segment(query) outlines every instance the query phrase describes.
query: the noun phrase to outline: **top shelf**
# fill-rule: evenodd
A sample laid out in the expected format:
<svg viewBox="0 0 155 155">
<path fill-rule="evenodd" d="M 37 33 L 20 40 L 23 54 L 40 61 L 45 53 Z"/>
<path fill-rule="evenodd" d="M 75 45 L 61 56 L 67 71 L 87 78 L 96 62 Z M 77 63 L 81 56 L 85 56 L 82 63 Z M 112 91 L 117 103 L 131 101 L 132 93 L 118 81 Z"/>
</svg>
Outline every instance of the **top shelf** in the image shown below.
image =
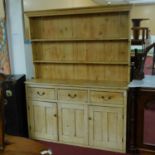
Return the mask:
<svg viewBox="0 0 155 155">
<path fill-rule="evenodd" d="M 77 42 L 84 41 L 88 42 L 93 41 L 129 41 L 129 38 L 109 38 L 101 39 L 97 39 L 93 38 L 95 39 L 31 39 L 31 42 Z"/>
</svg>

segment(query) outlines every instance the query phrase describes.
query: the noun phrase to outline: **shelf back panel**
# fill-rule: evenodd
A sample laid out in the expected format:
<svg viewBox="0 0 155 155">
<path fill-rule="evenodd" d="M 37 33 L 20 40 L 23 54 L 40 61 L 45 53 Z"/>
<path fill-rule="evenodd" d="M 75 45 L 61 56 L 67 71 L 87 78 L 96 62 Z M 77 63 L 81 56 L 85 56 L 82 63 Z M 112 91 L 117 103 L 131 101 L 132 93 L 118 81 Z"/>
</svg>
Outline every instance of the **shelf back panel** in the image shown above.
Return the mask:
<svg viewBox="0 0 155 155">
<path fill-rule="evenodd" d="M 66 80 L 70 80 L 74 81 L 79 80 L 96 81 L 111 81 L 124 82 L 128 81 L 129 74 L 128 69 L 129 71 L 129 66 L 127 65 L 121 65 L 123 66 L 117 65 L 85 65 L 59 64 L 35 64 L 36 78 L 43 79 L 60 80 L 64 81 Z"/>
<path fill-rule="evenodd" d="M 124 12 L 122 13 L 119 12 L 115 13 L 107 13 L 105 14 L 101 13 L 85 15 L 85 14 L 81 15 L 77 15 L 59 16 L 49 17 L 51 16 L 45 17 L 30 17 L 31 35 L 31 39 L 80 39 L 87 39 L 92 38 L 96 39 L 115 38 L 124 38 L 128 37 L 128 29 L 129 31 L 128 22 L 128 13 Z"/>
<path fill-rule="evenodd" d="M 127 62 L 128 60 L 128 41 L 114 41 L 110 42 L 110 41 L 103 42 L 101 41 L 97 42 L 93 41 L 94 42 L 60 42 L 48 43 L 50 42 L 42 43 L 32 43 L 34 60 L 51 61 L 84 61 L 104 62 L 118 62 L 118 63 L 122 61 Z"/>
</svg>

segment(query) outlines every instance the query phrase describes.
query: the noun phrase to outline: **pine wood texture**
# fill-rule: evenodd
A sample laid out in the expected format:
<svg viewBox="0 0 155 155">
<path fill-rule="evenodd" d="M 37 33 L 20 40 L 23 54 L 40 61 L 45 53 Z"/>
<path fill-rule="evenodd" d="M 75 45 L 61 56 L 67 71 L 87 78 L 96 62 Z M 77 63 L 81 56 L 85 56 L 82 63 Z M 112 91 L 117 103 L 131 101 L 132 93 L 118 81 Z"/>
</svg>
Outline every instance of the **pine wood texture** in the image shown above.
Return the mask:
<svg viewBox="0 0 155 155">
<path fill-rule="evenodd" d="M 37 89 L 45 91 L 45 89 L 49 90 L 55 88 L 55 100 L 51 99 L 41 98 L 33 98 L 29 95 L 27 95 L 28 121 L 29 119 L 29 134 L 32 138 L 50 141 L 53 141 L 70 144 L 96 148 L 107 150 L 112 150 L 118 152 L 125 152 L 126 148 L 126 90 L 120 89 L 109 89 L 108 87 L 105 89 L 100 86 L 99 88 L 89 87 L 68 86 L 67 84 L 63 86 L 59 84 L 44 83 L 28 81 L 27 80 L 26 85 L 27 94 L 29 94 L 29 87 L 33 90 Z"/>
<path fill-rule="evenodd" d="M 58 100 L 62 101 L 66 101 L 81 102 L 88 102 L 88 92 L 85 90 L 81 90 L 75 89 L 77 90 L 73 89 L 75 90 L 71 89 L 67 90 L 69 89 L 60 89 L 62 90 L 58 90 Z"/>
<path fill-rule="evenodd" d="M 129 14 L 130 6 L 124 5 L 120 6 L 111 6 L 103 7 L 71 9 L 57 10 L 44 11 L 36 12 L 28 12 L 25 14 L 29 17 L 30 27 L 30 31 L 32 43 L 33 55 L 33 59 L 35 70 L 35 78 L 57 80 L 70 80 L 74 81 L 79 80 L 96 81 L 104 81 L 108 82 L 117 81 L 129 82 L 130 69 L 129 52 Z"/>
<path fill-rule="evenodd" d="M 27 91 L 28 92 L 27 95 L 31 98 L 37 99 L 41 99 L 54 100 L 56 98 L 55 89 L 53 88 L 54 89 L 40 88 L 42 89 L 38 88 L 29 87 Z"/>
<path fill-rule="evenodd" d="M 80 80 L 53 80 L 47 79 L 49 80 L 43 79 L 30 79 L 32 80 L 27 80 L 26 83 L 27 84 L 31 85 L 32 87 L 37 84 L 38 88 L 40 87 L 44 87 L 45 84 L 49 86 L 45 88 L 51 87 L 49 88 L 54 88 L 55 90 L 55 86 L 59 85 L 59 86 L 63 87 L 67 86 L 72 87 L 84 88 L 82 87 L 93 88 L 101 88 L 109 90 L 109 89 L 117 91 L 122 90 L 127 90 L 128 88 L 128 86 L 126 82 L 117 82 L 115 81 L 107 83 L 108 82 L 102 81 L 96 81 L 98 82 L 94 81 Z"/>
<path fill-rule="evenodd" d="M 57 117 L 57 104 L 55 103 L 44 102 L 36 101 L 29 101 L 28 104 L 28 114 L 29 120 L 29 131 L 31 138 L 40 138 L 54 140 L 58 140 L 58 134 Z"/>
<path fill-rule="evenodd" d="M 89 109 L 89 130 L 90 128 L 89 137 L 89 144 L 93 146 L 100 147 L 119 149 L 122 149 L 123 151 L 123 140 L 124 136 L 122 130 L 123 132 L 123 110 L 122 108 L 110 107 L 91 106 L 90 106 Z"/>
<path fill-rule="evenodd" d="M 26 82 L 29 123 L 29 130 L 30 136 L 36 139 L 43 139 L 45 140 L 96 148 L 120 152 L 125 152 L 126 148 L 126 93 L 127 87 L 130 77 L 130 58 L 129 49 L 130 45 L 129 32 L 129 26 L 130 6 L 126 5 L 118 6 L 95 7 L 71 9 L 51 10 L 47 11 L 27 12 L 26 14 L 29 18 L 31 39 L 33 54 L 33 61 L 35 69 L 35 79 Z M 53 115 L 58 117 L 53 118 Z"/>
<path fill-rule="evenodd" d="M 90 91 L 90 102 L 95 103 L 105 103 L 103 102 L 117 104 L 122 104 L 123 102 L 123 94 L 119 92 L 112 92 L 104 91 L 106 92 L 100 91 Z"/>
<path fill-rule="evenodd" d="M 60 142 L 66 142 L 78 144 L 83 144 L 88 145 L 88 136 L 87 121 L 88 123 L 87 116 L 87 108 L 86 106 L 72 103 L 58 103 L 58 107 L 59 121 L 59 138 Z"/>
<path fill-rule="evenodd" d="M 24 12 L 26 13 L 28 17 L 38 17 L 43 16 L 41 17 L 48 16 L 53 16 L 64 15 L 62 16 L 67 15 L 88 14 L 92 14 L 92 12 L 97 13 L 104 12 L 102 13 L 114 12 L 118 13 L 119 12 L 126 12 L 130 10 L 131 9 L 131 5 L 119 5 L 111 6 L 113 5 L 109 6 L 111 5 L 107 6 L 108 5 L 104 6 L 90 7 L 83 7 L 79 9 L 80 8 L 74 8 L 60 9 L 56 9 L 40 11 L 34 11 Z"/>
</svg>

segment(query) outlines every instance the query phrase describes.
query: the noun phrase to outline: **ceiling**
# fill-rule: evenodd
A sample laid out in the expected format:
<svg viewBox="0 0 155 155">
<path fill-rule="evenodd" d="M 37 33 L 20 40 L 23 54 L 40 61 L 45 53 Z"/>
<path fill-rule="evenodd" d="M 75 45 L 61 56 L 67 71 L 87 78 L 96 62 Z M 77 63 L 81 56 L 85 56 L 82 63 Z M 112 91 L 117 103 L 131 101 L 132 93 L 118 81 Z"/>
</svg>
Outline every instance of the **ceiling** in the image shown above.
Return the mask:
<svg viewBox="0 0 155 155">
<path fill-rule="evenodd" d="M 155 0 L 92 0 L 95 2 L 99 4 L 140 4 L 151 3 L 155 3 Z"/>
<path fill-rule="evenodd" d="M 41 10 L 55 9 L 60 8 L 65 8 L 80 7 L 84 7 L 100 5 L 115 4 L 124 4 L 137 3 L 135 4 L 144 3 L 150 3 L 150 4 L 154 2 L 155 5 L 155 0 L 23 0 L 24 6 L 24 11 L 28 11 Z"/>
</svg>

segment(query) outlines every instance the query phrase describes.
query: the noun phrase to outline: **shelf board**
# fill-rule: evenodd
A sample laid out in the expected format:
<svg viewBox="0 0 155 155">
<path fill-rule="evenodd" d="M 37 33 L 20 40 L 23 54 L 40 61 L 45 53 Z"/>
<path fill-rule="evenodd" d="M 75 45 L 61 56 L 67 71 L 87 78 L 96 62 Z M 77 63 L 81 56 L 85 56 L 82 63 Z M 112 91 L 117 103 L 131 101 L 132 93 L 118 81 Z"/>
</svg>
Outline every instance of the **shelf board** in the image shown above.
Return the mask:
<svg viewBox="0 0 155 155">
<path fill-rule="evenodd" d="M 26 84 L 36 84 L 42 86 L 42 85 L 45 86 L 45 85 L 50 86 L 58 86 L 56 85 L 62 86 L 66 86 L 66 85 L 71 87 L 76 86 L 84 88 L 83 87 L 89 88 L 93 87 L 93 89 L 96 88 L 113 89 L 117 89 L 114 91 L 118 91 L 119 92 L 123 90 L 121 89 L 128 89 L 128 82 L 124 81 L 120 82 L 116 81 L 110 81 L 112 82 L 106 81 L 99 81 L 83 80 L 58 80 L 54 79 L 56 80 L 44 79 L 40 79 L 34 78 L 36 79 L 28 80 L 27 79 Z"/>
<path fill-rule="evenodd" d="M 97 65 L 129 65 L 129 63 L 124 61 L 118 62 L 101 62 L 87 61 L 46 61 L 34 60 L 33 63 L 38 64 L 72 64 L 87 65 L 87 64 L 90 65 L 88 64 Z"/>
<path fill-rule="evenodd" d="M 129 41 L 129 38 L 109 38 L 97 39 L 94 38 L 90 39 L 32 39 L 31 42 L 85 42 L 83 41 L 88 42 L 93 41 L 91 42 L 96 41 Z"/>
</svg>

